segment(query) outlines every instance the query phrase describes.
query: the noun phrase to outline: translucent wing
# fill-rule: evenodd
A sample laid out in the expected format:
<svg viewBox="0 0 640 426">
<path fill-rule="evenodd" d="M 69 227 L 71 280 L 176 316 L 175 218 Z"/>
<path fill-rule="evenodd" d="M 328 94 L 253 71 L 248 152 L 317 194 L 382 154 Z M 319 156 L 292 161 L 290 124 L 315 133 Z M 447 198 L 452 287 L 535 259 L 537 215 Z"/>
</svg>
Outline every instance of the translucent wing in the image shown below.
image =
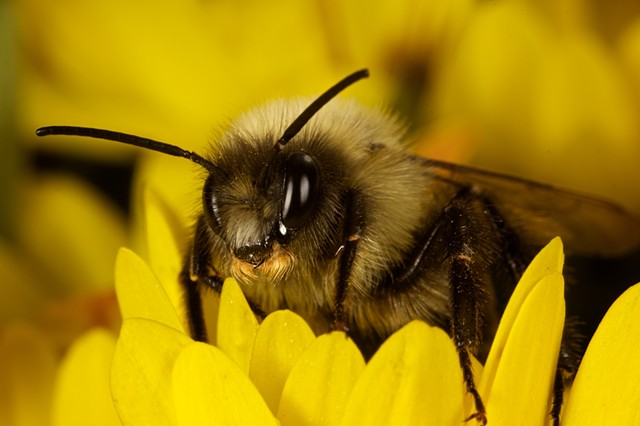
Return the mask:
<svg viewBox="0 0 640 426">
<path fill-rule="evenodd" d="M 520 178 L 441 161 L 418 157 L 433 177 L 441 181 L 460 186 L 470 186 L 477 189 L 495 204 L 507 220 L 513 221 L 519 229 L 524 227 L 545 240 L 559 235 L 572 253 L 581 255 L 612 256 L 619 256 L 640 248 L 640 221 L 630 215 L 622 208 L 609 202 L 588 196 Z"/>
</svg>

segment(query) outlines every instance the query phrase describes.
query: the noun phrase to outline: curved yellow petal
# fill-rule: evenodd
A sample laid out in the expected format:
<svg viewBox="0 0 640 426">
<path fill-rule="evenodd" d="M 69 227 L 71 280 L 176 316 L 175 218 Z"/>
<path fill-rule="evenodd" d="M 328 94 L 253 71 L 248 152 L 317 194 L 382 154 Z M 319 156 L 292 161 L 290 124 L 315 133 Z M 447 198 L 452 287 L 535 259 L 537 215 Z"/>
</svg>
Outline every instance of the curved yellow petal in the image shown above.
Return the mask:
<svg viewBox="0 0 640 426">
<path fill-rule="evenodd" d="M 185 231 L 176 218 L 172 216 L 168 208 L 156 193 L 147 189 L 144 193 L 144 207 L 146 218 L 146 230 L 149 264 L 150 268 L 161 283 L 164 290 L 179 317 L 184 330 L 189 330 L 189 325 L 184 300 L 184 293 L 178 278 L 182 268 L 182 263 L 183 256 L 178 246 L 177 235 L 184 235 Z"/>
<path fill-rule="evenodd" d="M 563 245 L 561 239 L 556 237 L 536 255 L 524 273 L 510 298 L 501 319 L 483 370 L 483 378 L 479 385 L 480 393 L 488 399 L 493 379 L 499 366 L 501 357 L 515 321 L 526 299 L 537 284 L 541 280 L 546 276 L 561 273 L 564 262 Z"/>
<path fill-rule="evenodd" d="M 449 336 L 442 330 L 414 320 L 392 335 L 380 348 L 367 365 L 356 383 L 348 402 L 341 424 L 345 426 L 349 425 L 401 425 L 432 424 L 436 425 L 461 424 L 463 420 L 463 397 L 465 392 L 457 352 Z"/>
<path fill-rule="evenodd" d="M 518 286 L 523 288 L 518 292 L 529 292 L 535 285 L 537 281 L 546 276 L 556 273 L 563 273 L 564 258 L 563 243 L 560 237 L 555 237 L 535 256 L 523 274 Z M 519 299 L 526 297 L 525 294 L 518 294 Z"/>
<path fill-rule="evenodd" d="M 149 202 L 154 202 L 163 214 L 175 236 L 182 237 L 176 240 L 180 249 L 184 250 L 191 241 L 185 240 L 186 234 L 191 234 L 192 226 L 197 214 L 202 211 L 201 201 L 202 193 L 202 169 L 191 162 L 182 160 L 178 158 L 153 152 L 142 152 L 134 172 L 132 186 L 132 200 L 140 200 L 145 204 L 134 210 L 134 218 L 142 229 L 145 223 L 149 219 L 146 207 Z M 148 239 L 142 238 L 140 243 L 146 247 Z M 206 149 L 198 149 L 197 152 L 202 155 L 206 154 Z M 190 232 L 185 232 L 186 228 Z"/>
<path fill-rule="evenodd" d="M 16 426 L 47 425 L 50 421 L 51 396 L 54 388 L 54 382 L 57 365 L 56 356 L 53 345 L 37 330 L 26 324 L 17 323 L 3 326 L 0 335 L 0 424 Z"/>
<path fill-rule="evenodd" d="M 52 424 L 62 426 L 83 425 L 121 425 L 120 421 L 116 413 L 111 396 L 110 385 L 110 369 L 116 343 L 116 337 L 110 332 L 103 329 L 93 329 L 82 336 L 73 344 L 60 366 L 54 395 L 52 419 Z"/>
<path fill-rule="evenodd" d="M 534 424 L 539 425 L 544 424 L 549 418 L 552 391 L 565 317 L 564 294 L 564 280 L 560 273 L 556 272 L 541 279 L 529 293 L 512 325 L 502 353 L 490 388 L 483 394 L 488 420 L 493 425 Z"/>
<path fill-rule="evenodd" d="M 220 299 L 220 303 L 217 334 L 217 346 L 239 365 L 242 371 L 248 374 L 254 340 L 257 332 L 258 323 L 243 294 L 237 282 L 233 279 L 227 279 L 224 283 Z"/>
<path fill-rule="evenodd" d="M 155 173 L 162 174 L 167 181 L 167 169 L 171 170 L 170 185 L 163 185 L 141 172 L 139 167 L 139 181 L 135 190 L 144 200 L 144 207 L 138 216 L 144 214 L 145 218 L 134 217 L 140 228 L 146 228 L 145 236 L 134 234 L 138 246 L 144 246 L 151 269 L 158 277 L 177 313 L 184 330 L 190 330 L 187 307 L 185 303 L 184 290 L 178 278 L 188 249 L 193 241 L 187 240 L 192 237 L 191 229 L 187 233 L 186 228 L 191 228 L 192 209 L 183 207 L 192 201 L 200 199 L 198 195 L 180 197 L 180 202 L 170 199 L 177 197 L 175 192 L 167 199 L 168 194 L 175 190 L 181 183 L 187 187 L 191 186 L 176 177 L 177 165 L 168 161 L 175 161 L 176 157 L 168 157 L 167 163 L 158 160 L 165 160 L 165 156 L 152 155 L 145 158 L 140 164 L 159 164 Z M 219 307 L 219 298 L 211 292 L 203 291 L 201 297 L 208 342 L 216 342 L 217 322 Z M 196 175 L 190 170 L 193 180 Z"/>
<path fill-rule="evenodd" d="M 216 347 L 199 342 L 195 342 L 184 349 L 177 359 L 173 368 L 173 393 L 177 416 L 178 424 L 187 426 L 204 425 L 277 425 L 277 422 L 257 390 L 238 366 Z"/>
<path fill-rule="evenodd" d="M 116 290 L 123 319 L 134 318 L 144 318 L 160 322 L 179 331 L 184 332 L 181 322 L 172 303 L 156 277 L 144 261 L 129 249 L 122 248 L 118 254 L 116 261 Z"/>
<path fill-rule="evenodd" d="M 170 327 L 152 320 L 131 318 L 124 320 L 116 347 L 111 372 L 111 386 L 114 405 L 123 425 L 176 425 L 176 417 L 171 384 L 172 371 L 175 361 L 183 349 L 194 341 L 190 338 Z"/>
<path fill-rule="evenodd" d="M 260 326 L 255 337 L 249 370 L 249 376 L 263 396 L 272 412 L 276 414 L 283 387 L 292 367 L 301 355 L 315 339 L 314 333 L 301 317 L 287 310 L 275 312 L 267 316 Z"/>
<path fill-rule="evenodd" d="M 356 381 L 365 367 L 365 363 L 361 353 L 353 341 L 341 332 L 335 332 L 319 336 L 300 357 L 293 367 L 284 385 L 277 412 L 277 416 L 282 425 L 309 425 L 328 426 L 340 424 L 349 397 Z"/>
<path fill-rule="evenodd" d="M 620 296 L 611 306 L 591 340 L 580 366 L 569 395 L 561 422 L 562 426 L 585 425 L 599 425 L 606 424 L 625 425 L 640 424 L 640 350 L 637 339 L 640 334 L 640 284 L 636 284 Z"/>
</svg>

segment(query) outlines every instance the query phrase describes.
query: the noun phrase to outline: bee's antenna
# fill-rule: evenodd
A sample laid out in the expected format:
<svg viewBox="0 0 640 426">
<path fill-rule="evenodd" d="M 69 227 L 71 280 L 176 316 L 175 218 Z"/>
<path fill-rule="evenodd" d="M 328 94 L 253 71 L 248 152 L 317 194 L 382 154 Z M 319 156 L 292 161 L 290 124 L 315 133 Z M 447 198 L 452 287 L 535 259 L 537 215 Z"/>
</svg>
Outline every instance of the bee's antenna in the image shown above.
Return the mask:
<svg viewBox="0 0 640 426">
<path fill-rule="evenodd" d="M 102 129 L 72 126 L 49 126 L 36 129 L 36 135 L 40 136 L 55 135 L 64 135 L 88 137 L 102 139 L 119 142 L 144 148 L 156 151 L 173 156 L 186 158 L 210 171 L 216 169 L 215 165 L 198 154 L 197 153 L 185 150 L 177 146 L 134 135 Z"/>
<path fill-rule="evenodd" d="M 278 150 L 290 141 L 320 109 L 334 97 L 349 86 L 358 81 L 369 76 L 369 69 L 362 69 L 351 74 L 327 90 L 308 106 L 287 128 L 276 144 L 276 150 Z"/>
<path fill-rule="evenodd" d="M 186 158 L 210 171 L 216 169 L 215 165 L 198 154 L 181 148 L 177 146 L 134 135 L 102 129 L 72 126 L 46 126 L 36 130 L 37 136 L 58 135 L 63 135 L 89 137 L 124 143 L 156 151 L 173 156 Z M 334 97 L 350 85 L 369 76 L 369 71 L 365 68 L 349 75 L 322 94 L 303 111 L 287 128 L 275 145 L 276 153 L 283 146 L 288 143 L 321 108 Z"/>
</svg>

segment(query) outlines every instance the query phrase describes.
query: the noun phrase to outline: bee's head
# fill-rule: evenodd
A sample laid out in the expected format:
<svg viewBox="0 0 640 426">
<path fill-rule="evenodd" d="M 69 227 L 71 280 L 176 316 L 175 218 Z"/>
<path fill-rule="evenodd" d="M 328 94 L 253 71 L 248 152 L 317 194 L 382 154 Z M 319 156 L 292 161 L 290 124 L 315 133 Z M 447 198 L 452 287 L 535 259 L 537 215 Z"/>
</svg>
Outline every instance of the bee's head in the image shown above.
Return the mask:
<svg viewBox="0 0 640 426">
<path fill-rule="evenodd" d="M 308 153 L 300 151 L 278 153 L 271 158 L 266 167 L 268 172 L 264 173 L 265 164 L 271 155 L 271 150 L 254 150 L 255 146 L 249 146 L 245 143 L 234 144 L 232 151 L 222 154 L 217 169 L 210 173 L 205 182 L 203 190 L 203 207 L 206 220 L 213 232 L 223 238 L 236 257 L 257 266 L 262 262 L 273 244 L 287 245 L 295 233 L 306 224 L 313 215 L 322 196 L 321 185 L 322 174 L 316 159 Z"/>
<path fill-rule="evenodd" d="M 321 157 L 330 157 L 319 140 L 318 149 L 314 149 L 312 141 L 291 141 L 326 103 L 351 84 L 368 76 L 368 70 L 361 70 L 346 77 L 321 95 L 292 120 L 279 137 L 272 134 L 231 133 L 211 160 L 176 146 L 140 137 L 106 130 L 65 126 L 40 127 L 36 132 L 39 136 L 55 134 L 86 136 L 117 141 L 189 159 L 203 167 L 208 173 L 203 190 L 203 205 L 205 218 L 211 230 L 223 240 L 236 260 L 254 268 L 261 267 L 275 253 L 282 251 L 299 231 L 308 233 L 312 241 L 319 241 L 319 232 L 326 232 L 326 226 L 335 221 L 328 212 L 317 218 L 322 203 L 332 202 L 323 194 L 331 192 L 322 188 L 332 173 L 319 166 L 328 162 Z M 313 228 L 302 231 L 313 216 L 318 221 Z M 250 138 L 264 138 L 258 142 Z"/>
<path fill-rule="evenodd" d="M 311 241 L 317 253 L 328 253 L 337 250 L 336 243 L 327 234 L 338 235 L 334 231 L 342 213 L 338 207 L 346 161 L 338 140 L 343 140 L 329 129 L 343 125 L 334 118 L 338 114 L 344 115 L 345 104 L 336 104 L 322 111 L 325 116 L 316 118 L 284 143 L 281 137 L 309 103 L 308 99 L 275 101 L 259 107 L 238 118 L 216 142 L 209 153 L 208 160 L 217 167 L 206 178 L 203 191 L 203 211 L 209 227 L 224 243 L 227 249 L 234 257 L 262 270 L 268 269 L 267 261 L 275 254 L 295 254 L 296 259 L 305 255 Z M 317 259 L 305 259 L 305 264 L 314 263 Z M 345 126 L 352 125 L 350 119 L 345 119 Z"/>
</svg>

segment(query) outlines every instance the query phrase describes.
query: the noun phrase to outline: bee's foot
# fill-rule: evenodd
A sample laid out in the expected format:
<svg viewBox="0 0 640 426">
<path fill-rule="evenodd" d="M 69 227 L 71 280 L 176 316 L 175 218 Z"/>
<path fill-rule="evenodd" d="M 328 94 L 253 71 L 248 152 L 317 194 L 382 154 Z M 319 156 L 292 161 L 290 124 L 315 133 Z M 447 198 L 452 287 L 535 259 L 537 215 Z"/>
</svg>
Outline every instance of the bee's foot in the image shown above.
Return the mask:
<svg viewBox="0 0 640 426">
<path fill-rule="evenodd" d="M 479 411 L 472 414 L 464 420 L 464 422 L 468 422 L 475 419 L 478 423 L 479 424 L 483 426 L 487 424 L 487 421 L 486 412 L 482 411 Z"/>
</svg>

